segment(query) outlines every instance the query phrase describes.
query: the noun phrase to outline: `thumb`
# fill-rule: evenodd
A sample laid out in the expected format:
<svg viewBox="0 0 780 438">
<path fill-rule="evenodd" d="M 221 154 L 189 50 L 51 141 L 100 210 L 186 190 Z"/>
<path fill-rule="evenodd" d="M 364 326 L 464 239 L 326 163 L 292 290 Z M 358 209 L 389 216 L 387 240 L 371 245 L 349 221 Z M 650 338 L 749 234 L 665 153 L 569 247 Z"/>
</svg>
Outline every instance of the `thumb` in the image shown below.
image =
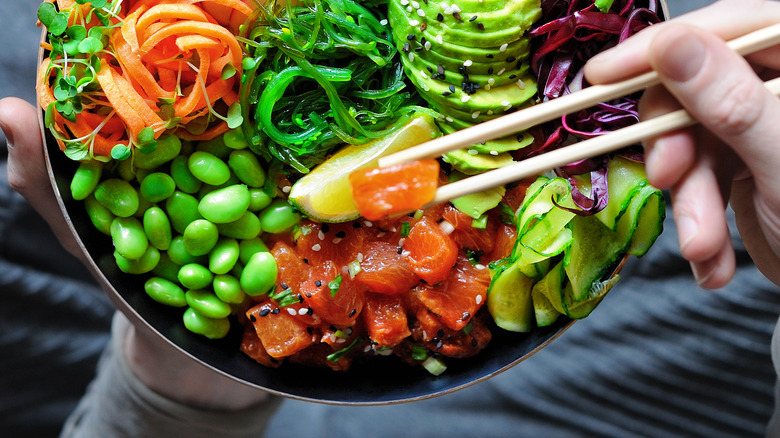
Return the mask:
<svg viewBox="0 0 780 438">
<path fill-rule="evenodd" d="M 780 157 L 773 148 L 766 148 L 767 140 L 780 137 L 780 100 L 768 91 L 748 63 L 741 57 L 728 48 L 721 39 L 697 28 L 685 25 L 667 26 L 665 32 L 657 34 L 650 46 L 649 53 L 651 65 L 659 74 L 664 85 L 701 124 L 731 147 L 742 159 L 754 175 L 757 182 L 775 182 Z"/>
<path fill-rule="evenodd" d="M 0 100 L 0 127 L 5 135 L 8 143 L 8 153 L 7 172 L 9 185 L 26 199 L 31 205 L 47 222 L 64 247 L 72 254 L 81 257 L 81 252 L 63 216 L 51 184 L 45 163 L 37 110 L 29 103 L 21 99 L 11 97 Z"/>
</svg>

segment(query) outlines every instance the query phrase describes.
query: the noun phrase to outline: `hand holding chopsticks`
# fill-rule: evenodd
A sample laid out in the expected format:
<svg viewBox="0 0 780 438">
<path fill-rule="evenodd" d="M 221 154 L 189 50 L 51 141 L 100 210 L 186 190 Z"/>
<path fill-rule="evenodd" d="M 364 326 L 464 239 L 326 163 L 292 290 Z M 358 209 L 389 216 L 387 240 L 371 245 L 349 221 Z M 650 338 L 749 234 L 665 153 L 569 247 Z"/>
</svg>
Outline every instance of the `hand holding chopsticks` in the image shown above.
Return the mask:
<svg viewBox="0 0 780 438">
<path fill-rule="evenodd" d="M 380 159 L 378 163 L 380 167 L 423 158 L 432 158 L 451 151 L 489 140 L 505 136 L 612 99 L 636 92 L 659 83 L 659 75 L 655 72 L 650 72 L 621 82 L 605 85 L 595 85 L 574 93 L 498 118 L 479 124 Z M 440 187 L 431 205 L 468 194 L 478 192 L 543 172 L 578 160 L 603 154 L 660 134 L 693 125 L 697 122 L 683 109 L 617 131 L 587 140 L 507 166 Z M 729 47 L 741 56 L 780 44 L 780 24 L 776 24 L 735 39 L 728 43 Z M 775 79 L 766 83 L 767 88 L 774 94 L 780 94 L 780 79 Z"/>
</svg>

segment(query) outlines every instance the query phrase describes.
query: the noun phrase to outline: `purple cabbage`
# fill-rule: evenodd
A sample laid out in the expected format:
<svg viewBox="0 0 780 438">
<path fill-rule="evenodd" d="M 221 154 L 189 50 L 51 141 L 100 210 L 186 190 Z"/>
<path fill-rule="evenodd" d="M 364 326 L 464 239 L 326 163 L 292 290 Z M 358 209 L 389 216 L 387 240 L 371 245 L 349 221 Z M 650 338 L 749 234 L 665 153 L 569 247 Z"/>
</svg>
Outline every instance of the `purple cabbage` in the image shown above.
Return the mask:
<svg viewBox="0 0 780 438">
<path fill-rule="evenodd" d="M 600 12 L 592 0 L 543 0 L 541 25 L 528 31 L 533 41 L 531 67 L 536 75 L 539 86 L 539 99 L 543 102 L 588 87 L 582 69 L 587 60 L 596 54 L 609 48 L 647 27 L 660 21 L 657 0 L 615 0 L 608 12 Z M 575 141 L 590 138 L 622 128 L 638 121 L 638 94 L 597 105 L 594 107 L 564 116 L 560 120 L 547 123 L 542 128 L 546 140 L 529 155 L 534 155 L 562 147 Z M 579 209 L 576 214 L 588 215 L 594 214 L 604 208 L 608 201 L 606 156 L 575 162 L 555 170 L 559 176 L 568 178 L 573 184 L 575 176 L 590 173 L 591 187 L 591 196 L 585 196 L 573 185 L 572 197 Z M 634 146 L 619 152 L 621 156 L 634 161 L 643 162 L 642 149 Z"/>
</svg>

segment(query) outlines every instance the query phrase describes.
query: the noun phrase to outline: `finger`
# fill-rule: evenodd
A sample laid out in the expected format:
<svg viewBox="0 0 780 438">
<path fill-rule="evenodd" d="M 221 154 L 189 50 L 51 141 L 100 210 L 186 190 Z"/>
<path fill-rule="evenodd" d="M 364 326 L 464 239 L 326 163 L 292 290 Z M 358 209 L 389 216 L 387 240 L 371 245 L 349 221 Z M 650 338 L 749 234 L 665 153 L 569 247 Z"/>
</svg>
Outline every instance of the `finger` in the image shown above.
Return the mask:
<svg viewBox="0 0 780 438">
<path fill-rule="evenodd" d="M 773 148 L 765 148 L 767 139 L 780 137 L 780 101 L 766 89 L 745 60 L 728 49 L 723 42 L 712 35 L 691 26 L 667 26 L 666 32 L 657 36 L 651 45 L 649 55 L 651 63 L 658 72 L 664 85 L 701 124 L 727 144 L 732 145 L 759 182 L 776 183 L 779 160 Z"/>
<path fill-rule="evenodd" d="M 644 142 L 646 171 L 649 182 L 656 187 L 662 189 L 667 189 L 679 183 L 680 179 L 693 166 L 696 153 L 694 133 L 694 129 L 684 129 L 671 132 Z M 653 118 L 679 109 L 679 103 L 661 86 L 649 89 L 644 93 L 639 106 L 640 118 L 644 120 Z"/>
<path fill-rule="evenodd" d="M 667 28 L 678 23 L 694 26 L 706 26 L 706 30 L 725 40 L 730 40 L 758 29 L 777 23 L 780 19 L 780 3 L 775 1 L 751 0 L 721 0 L 710 5 L 663 23 L 651 26 L 613 48 L 593 57 L 585 66 L 585 76 L 590 83 L 597 84 L 609 83 L 632 77 L 650 70 L 651 66 L 648 57 L 648 50 L 654 38 L 666 32 Z"/>
<path fill-rule="evenodd" d="M 691 263 L 698 281 L 705 287 L 719 287 L 730 279 L 735 270 L 733 252 L 725 212 L 725 197 L 728 191 L 723 189 L 724 183 L 717 176 L 714 166 L 715 161 L 708 154 L 702 154 L 696 162 L 696 164 L 672 190 L 672 202 L 681 253 Z"/>
<path fill-rule="evenodd" d="M 780 272 L 777 268 L 780 264 L 780 256 L 771 248 L 780 248 L 778 227 L 771 229 L 766 225 L 767 221 L 763 218 L 777 217 L 777 214 L 767 208 L 767 203 L 760 199 L 755 199 L 756 191 L 753 178 L 745 178 L 734 182 L 730 202 L 735 212 L 735 221 L 745 247 L 759 270 L 770 280 L 776 284 L 780 284 Z M 768 222 L 777 224 L 778 220 L 774 219 Z M 759 214 L 764 217 L 759 220 Z"/>
<path fill-rule="evenodd" d="M 7 173 L 9 185 L 24 197 L 47 222 L 66 250 L 81 258 L 82 253 L 65 221 L 51 185 L 44 158 L 37 111 L 30 103 L 17 98 L 0 99 L 0 127 L 6 136 L 8 147 Z"/>
</svg>

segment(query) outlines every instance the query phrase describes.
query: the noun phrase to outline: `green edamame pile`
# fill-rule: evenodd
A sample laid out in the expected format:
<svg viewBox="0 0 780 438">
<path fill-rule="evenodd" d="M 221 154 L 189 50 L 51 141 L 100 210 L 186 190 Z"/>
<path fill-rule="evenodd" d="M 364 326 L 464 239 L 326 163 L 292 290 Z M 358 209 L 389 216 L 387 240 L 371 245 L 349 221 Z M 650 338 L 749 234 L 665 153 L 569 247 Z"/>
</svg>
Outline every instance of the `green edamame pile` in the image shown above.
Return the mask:
<svg viewBox="0 0 780 438">
<path fill-rule="evenodd" d="M 224 337 L 230 328 L 229 318 L 248 297 L 268 293 L 276 282 L 277 264 L 262 238 L 261 234 L 287 232 L 300 222 L 301 216 L 277 191 L 275 184 L 267 184 L 267 175 L 256 155 L 248 149 L 240 131 L 229 131 L 215 139 L 202 142 L 183 141 L 171 133 L 161 136 L 154 150 L 146 153 L 135 150 L 133 156 L 121 161 L 115 160 L 105 163 L 94 160 L 81 162 L 72 178 L 70 187 L 72 198 L 83 201 L 94 227 L 112 238 L 117 266 L 125 273 L 149 275 L 144 290 L 154 300 L 165 305 L 184 308 L 183 321 L 186 329 L 212 339 Z"/>
</svg>

